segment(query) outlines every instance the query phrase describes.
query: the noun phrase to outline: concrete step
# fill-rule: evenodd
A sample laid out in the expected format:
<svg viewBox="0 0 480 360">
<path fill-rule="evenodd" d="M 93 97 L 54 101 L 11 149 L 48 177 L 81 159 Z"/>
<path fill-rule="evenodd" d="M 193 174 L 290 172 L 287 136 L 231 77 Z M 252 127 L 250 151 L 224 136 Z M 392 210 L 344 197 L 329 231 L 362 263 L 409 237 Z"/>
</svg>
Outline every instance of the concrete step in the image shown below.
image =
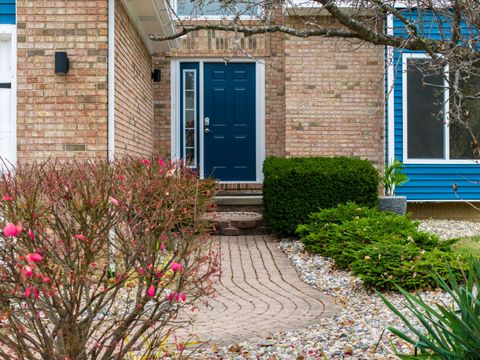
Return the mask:
<svg viewBox="0 0 480 360">
<path fill-rule="evenodd" d="M 259 206 L 263 205 L 263 198 L 261 194 L 256 194 L 252 195 L 219 195 L 215 197 L 215 201 L 217 205 L 236 206 L 243 206 L 248 205 L 255 206 L 253 205 Z"/>
<path fill-rule="evenodd" d="M 258 212 L 244 211 L 218 211 L 218 212 L 205 213 L 204 218 L 210 221 L 214 225 L 214 229 L 213 233 L 216 234 L 232 236 L 237 235 L 249 235 L 266 234 L 267 230 L 264 226 L 262 214 Z"/>
</svg>

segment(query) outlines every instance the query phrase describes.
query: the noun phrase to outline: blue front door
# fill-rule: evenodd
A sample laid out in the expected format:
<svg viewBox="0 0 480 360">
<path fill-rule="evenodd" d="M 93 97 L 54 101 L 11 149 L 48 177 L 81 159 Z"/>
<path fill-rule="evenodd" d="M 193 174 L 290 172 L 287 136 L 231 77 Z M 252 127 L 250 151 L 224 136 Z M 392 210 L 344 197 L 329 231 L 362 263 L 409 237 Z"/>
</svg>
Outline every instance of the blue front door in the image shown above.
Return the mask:
<svg viewBox="0 0 480 360">
<path fill-rule="evenodd" d="M 223 181 L 256 181 L 256 114 L 255 63 L 204 63 L 204 129 L 203 133 L 204 139 L 204 173 L 205 177 L 211 176 Z"/>
</svg>

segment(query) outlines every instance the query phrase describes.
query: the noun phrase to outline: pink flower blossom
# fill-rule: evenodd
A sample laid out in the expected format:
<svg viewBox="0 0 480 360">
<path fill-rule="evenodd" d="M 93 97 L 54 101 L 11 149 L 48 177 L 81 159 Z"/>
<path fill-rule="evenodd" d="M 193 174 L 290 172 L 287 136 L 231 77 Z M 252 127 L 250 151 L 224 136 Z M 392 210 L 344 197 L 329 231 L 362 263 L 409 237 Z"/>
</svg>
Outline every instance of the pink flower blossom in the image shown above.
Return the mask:
<svg viewBox="0 0 480 360">
<path fill-rule="evenodd" d="M 146 166 L 150 166 L 151 163 L 150 162 L 148 159 L 143 159 L 142 158 L 141 163 Z"/>
<path fill-rule="evenodd" d="M 164 160 L 160 158 L 159 160 L 158 158 L 158 162 L 159 166 L 164 168 L 168 165 L 167 164 Z"/>
<path fill-rule="evenodd" d="M 23 227 L 21 223 L 17 223 L 16 228 L 18 232 L 19 233 L 23 231 Z"/>
<path fill-rule="evenodd" d="M 74 235 L 74 238 L 78 240 L 85 241 L 87 240 L 87 237 L 81 234 L 78 234 Z"/>
<path fill-rule="evenodd" d="M 37 253 L 29 253 L 26 257 L 27 261 L 30 263 L 35 263 L 42 262 L 43 260 L 43 256 Z"/>
<path fill-rule="evenodd" d="M 181 300 L 184 302 L 186 301 L 186 297 L 185 293 L 181 292 L 179 295 Z"/>
<path fill-rule="evenodd" d="M 176 302 L 180 301 L 179 300 L 179 294 L 176 292 L 174 292 L 174 297 Z"/>
<path fill-rule="evenodd" d="M 44 276 L 43 278 L 43 282 L 46 283 L 50 283 L 51 281 L 51 280 L 48 276 Z"/>
<path fill-rule="evenodd" d="M 148 289 L 147 292 L 147 296 L 151 298 L 153 298 L 155 296 L 155 292 L 156 292 L 155 288 L 152 284 Z"/>
<path fill-rule="evenodd" d="M 4 235 L 7 237 L 17 237 L 19 234 L 21 230 L 21 226 L 19 231 L 19 227 L 12 223 L 7 223 L 3 230 Z"/>
<path fill-rule="evenodd" d="M 22 278 L 31 278 L 33 275 L 33 269 L 29 266 L 24 266 L 21 271 L 21 274 Z"/>
<path fill-rule="evenodd" d="M 165 243 L 162 243 L 161 245 L 161 249 L 164 253 L 166 251 L 166 247 Z"/>
<path fill-rule="evenodd" d="M 29 229 L 28 231 L 28 235 L 31 240 L 35 240 L 35 235 L 32 229 Z"/>
<path fill-rule="evenodd" d="M 120 202 L 116 199 L 112 197 L 109 197 L 109 200 L 113 205 L 118 207 L 119 205 L 120 207 Z"/>
<path fill-rule="evenodd" d="M 34 294 L 36 300 L 37 299 L 39 298 L 39 290 L 35 287 L 33 287 L 32 290 Z"/>
<path fill-rule="evenodd" d="M 35 299 L 38 299 L 39 297 L 39 290 L 35 287 L 27 287 L 24 293 L 25 297 L 30 297 L 32 294 L 33 293 L 35 297 Z"/>
<path fill-rule="evenodd" d="M 139 268 L 137 271 L 139 275 L 143 275 L 144 273 L 144 269 L 143 268 Z"/>
<path fill-rule="evenodd" d="M 4 195 L 2 198 L 3 201 L 13 201 L 13 197 L 12 197 L 8 195 Z"/>
<path fill-rule="evenodd" d="M 171 267 L 172 271 L 176 272 L 180 272 L 180 274 L 183 270 L 182 264 L 176 262 L 172 262 Z"/>
</svg>

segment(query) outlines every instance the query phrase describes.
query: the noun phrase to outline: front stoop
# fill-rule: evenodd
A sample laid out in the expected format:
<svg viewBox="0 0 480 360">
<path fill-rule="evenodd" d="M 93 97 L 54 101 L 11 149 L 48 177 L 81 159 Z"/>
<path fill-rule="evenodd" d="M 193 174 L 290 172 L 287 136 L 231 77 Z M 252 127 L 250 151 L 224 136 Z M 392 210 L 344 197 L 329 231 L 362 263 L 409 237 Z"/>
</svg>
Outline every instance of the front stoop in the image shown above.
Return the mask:
<svg viewBox="0 0 480 360">
<path fill-rule="evenodd" d="M 244 191 L 240 192 L 220 192 L 215 198 L 215 202 L 217 206 L 217 212 L 250 212 L 263 213 L 263 199 L 262 192 L 256 191 Z"/>
<path fill-rule="evenodd" d="M 205 219 L 211 221 L 214 227 L 213 234 L 228 236 L 249 235 L 257 235 L 266 234 L 267 232 L 263 222 L 262 214 L 258 212 L 246 211 L 221 211 L 217 212 L 213 212 L 205 214 Z"/>
<path fill-rule="evenodd" d="M 217 206 L 217 211 L 222 212 L 252 212 L 263 213 L 263 197 L 260 195 L 232 195 L 224 196 L 220 195 L 215 197 L 215 202 Z"/>
</svg>

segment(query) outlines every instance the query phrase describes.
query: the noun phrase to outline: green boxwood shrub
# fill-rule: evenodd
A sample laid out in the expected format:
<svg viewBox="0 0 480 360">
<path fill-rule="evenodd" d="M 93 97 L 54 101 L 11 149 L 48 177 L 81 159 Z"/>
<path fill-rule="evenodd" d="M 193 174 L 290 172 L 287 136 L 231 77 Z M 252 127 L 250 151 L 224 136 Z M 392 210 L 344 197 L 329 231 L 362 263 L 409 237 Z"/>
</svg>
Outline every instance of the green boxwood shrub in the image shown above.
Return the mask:
<svg viewBox="0 0 480 360">
<path fill-rule="evenodd" d="M 278 158 L 274 156 L 265 160 L 263 168 L 264 174 L 263 194 L 264 200 L 264 219 L 269 229 L 276 233 L 284 235 L 293 235 L 298 225 L 308 220 L 308 216 L 322 208 L 330 208 L 351 201 L 363 206 L 372 207 L 376 206 L 378 202 L 378 187 L 379 181 L 378 174 L 374 167 L 366 160 L 343 157 L 332 158 L 310 157 Z"/>
<path fill-rule="evenodd" d="M 310 222 L 299 226 L 297 230 L 307 251 L 332 258 L 339 268 L 351 270 L 364 281 L 365 285 L 382 289 L 396 289 L 395 284 L 407 289 L 422 288 L 435 285 L 434 270 L 440 274 L 447 274 L 449 265 L 459 276 L 461 261 L 457 261 L 458 256 L 451 251 L 451 246 L 456 240 L 440 241 L 436 235 L 423 232 L 418 230 L 418 222 L 413 221 L 407 216 L 401 216 L 359 206 L 353 203 L 347 203 L 332 209 L 323 210 L 310 216 Z"/>
</svg>

